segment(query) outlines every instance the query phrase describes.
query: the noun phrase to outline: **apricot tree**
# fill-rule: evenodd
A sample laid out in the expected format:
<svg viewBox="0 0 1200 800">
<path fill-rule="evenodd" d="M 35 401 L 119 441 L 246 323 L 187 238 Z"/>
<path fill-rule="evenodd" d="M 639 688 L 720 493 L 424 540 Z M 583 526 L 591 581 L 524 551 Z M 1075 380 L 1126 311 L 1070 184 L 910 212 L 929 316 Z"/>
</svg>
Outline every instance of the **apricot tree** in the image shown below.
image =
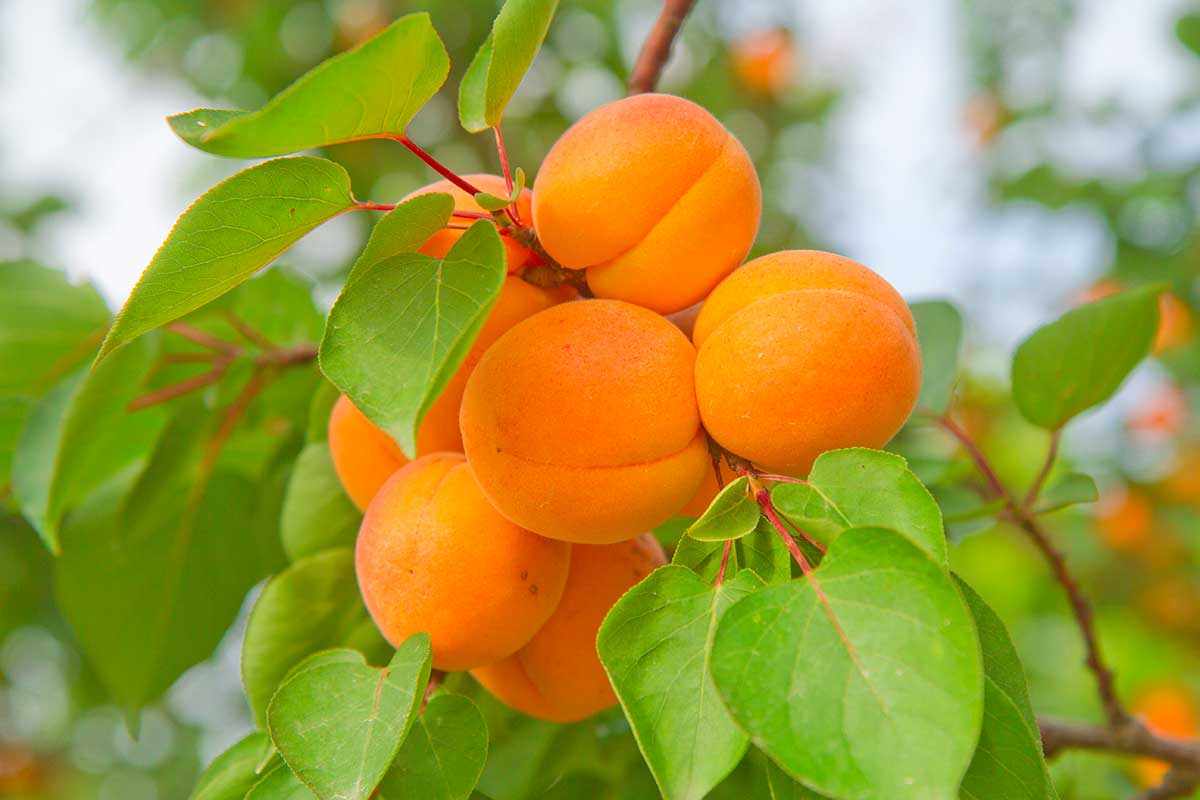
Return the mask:
<svg viewBox="0 0 1200 800">
<path fill-rule="evenodd" d="M 242 681 L 257 728 L 206 768 L 193 798 L 441 798 L 559 796 L 918 798 L 1056 798 L 1046 759 L 1071 748 L 1100 750 L 1168 764 L 1145 798 L 1183 797 L 1200 786 L 1200 743 L 1158 735 L 1130 712 L 1118 692 L 1084 593 L 1044 524 L 1045 514 L 1096 498 L 1093 480 L 1058 465 L 1059 434 L 1076 416 L 1106 401 L 1156 345 L 1162 287 L 1114 291 L 1043 326 L 1020 346 L 1011 365 L 1012 402 L 1047 438 L 1047 455 L 1021 490 L 1006 482 L 953 411 L 963 322 L 951 304 L 907 302 L 870 268 L 835 254 L 793 249 L 746 261 L 758 229 L 762 190 L 751 159 L 737 139 L 700 105 L 652 91 L 690 2 L 668 0 L 632 72 L 632 96 L 597 108 L 564 133 L 526 187 L 525 171 L 509 164 L 500 122 L 554 18 L 555 0 L 507 0 L 457 88 L 462 128 L 495 137 L 497 175 L 459 174 L 410 139 L 407 126 L 447 79 L 449 58 L 427 15 L 413 13 L 311 71 L 255 111 L 200 109 L 169 118 L 181 140 L 212 155 L 261 160 L 211 189 L 185 211 L 113 320 L 93 293 L 29 263 L 0 271 L 7 327 L 46 331 L 25 354 L 16 335 L 0 341 L 14 365 L 5 377 L 32 397 L 11 462 L 12 497 L 56 559 L 57 601 L 106 690 L 132 720 L 189 668 L 210 656 L 258 582 L 242 641 Z M 1002 519 L 1036 546 L 1068 599 L 1105 717 L 1098 725 L 1035 716 L 1019 655 L 996 612 L 949 566 L 948 522 Z M 327 315 L 316 309 L 309 286 L 271 263 L 308 232 L 342 213 L 383 213 Z M 399 201 L 359 199 L 337 162 L 299 152 L 369 138 L 403 145 L 442 178 Z M 939 436 L 958 468 L 917 471 L 890 443 L 901 429 Z M 584 749 L 609 773 L 603 791 L 562 767 Z"/>
</svg>

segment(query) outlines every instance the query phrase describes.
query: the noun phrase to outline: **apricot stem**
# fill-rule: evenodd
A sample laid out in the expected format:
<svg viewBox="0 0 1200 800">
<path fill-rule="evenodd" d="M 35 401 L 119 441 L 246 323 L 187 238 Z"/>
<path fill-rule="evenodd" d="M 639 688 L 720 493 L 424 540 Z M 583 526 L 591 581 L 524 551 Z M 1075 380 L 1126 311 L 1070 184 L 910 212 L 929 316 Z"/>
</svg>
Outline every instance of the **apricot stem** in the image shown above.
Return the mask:
<svg viewBox="0 0 1200 800">
<path fill-rule="evenodd" d="M 660 76 L 669 58 L 674 40 L 693 5 L 696 0 L 665 0 L 661 12 L 639 54 L 630 75 L 629 84 L 629 94 L 636 94 L 654 91 Z"/>
<path fill-rule="evenodd" d="M 473 196 L 480 193 L 479 189 L 444 165 L 410 139 L 406 134 L 392 137 L 407 148 L 436 172 L 459 188 Z"/>
<path fill-rule="evenodd" d="M 724 579 L 733 543 L 733 540 L 727 540 L 724 544 L 722 556 L 715 582 L 716 586 L 720 586 Z"/>
</svg>

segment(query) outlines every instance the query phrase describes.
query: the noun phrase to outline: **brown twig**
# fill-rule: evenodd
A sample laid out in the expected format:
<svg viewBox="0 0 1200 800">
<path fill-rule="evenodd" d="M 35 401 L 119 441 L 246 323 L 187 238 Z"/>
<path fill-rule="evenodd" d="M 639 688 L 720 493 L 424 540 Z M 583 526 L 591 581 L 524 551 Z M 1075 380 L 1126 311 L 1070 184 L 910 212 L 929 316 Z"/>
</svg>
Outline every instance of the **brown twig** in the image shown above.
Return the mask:
<svg viewBox="0 0 1200 800">
<path fill-rule="evenodd" d="M 1167 772 L 1159 785 L 1147 789 L 1137 796 L 1137 800 L 1172 800 L 1179 798 L 1190 797 L 1200 786 L 1200 772 L 1172 768 Z"/>
<path fill-rule="evenodd" d="M 1163 737 L 1152 732 L 1139 720 L 1132 718 L 1118 728 L 1086 725 L 1049 718 L 1041 718 L 1039 722 L 1045 755 L 1050 758 L 1065 750 L 1078 749 L 1147 757 L 1169 762 L 1185 771 L 1200 771 L 1200 742 Z"/>
<path fill-rule="evenodd" d="M 970 457 L 994 494 L 1005 502 L 1003 515 L 1028 535 L 1049 565 L 1056 579 L 1066 594 L 1085 646 L 1085 662 L 1095 678 L 1099 697 L 1110 725 L 1115 730 L 1129 724 L 1130 717 L 1120 701 L 1115 689 L 1113 673 L 1104 660 L 1095 628 L 1093 611 L 1077 580 L 1071 572 L 1061 551 L 1054 545 L 1036 517 L 1027 505 L 1019 503 L 1013 494 L 999 478 L 986 457 L 967 433 L 947 415 L 936 419 L 937 423 L 959 441 Z M 1042 472 L 1047 474 L 1057 452 L 1057 436 L 1052 441 L 1050 455 Z"/>
<path fill-rule="evenodd" d="M 630 95 L 654 91 L 660 76 L 669 58 L 673 43 L 681 27 L 684 20 L 694 4 L 695 0 L 664 0 L 663 6 L 655 23 L 634 64 L 628 84 Z"/>
<path fill-rule="evenodd" d="M 234 345 L 197 328 L 182 322 L 172 322 L 165 326 L 167 330 L 193 342 L 216 352 L 235 354 L 241 349 Z"/>
</svg>

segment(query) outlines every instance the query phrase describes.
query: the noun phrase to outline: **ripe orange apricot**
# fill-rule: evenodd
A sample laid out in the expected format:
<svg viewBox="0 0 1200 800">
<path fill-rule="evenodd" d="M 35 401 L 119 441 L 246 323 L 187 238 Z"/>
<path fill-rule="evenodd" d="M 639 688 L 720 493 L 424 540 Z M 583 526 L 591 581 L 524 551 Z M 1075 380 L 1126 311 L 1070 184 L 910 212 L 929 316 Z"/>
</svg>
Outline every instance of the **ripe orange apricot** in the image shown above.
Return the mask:
<svg viewBox="0 0 1200 800">
<path fill-rule="evenodd" d="M 510 276 L 506 278 L 500 295 L 463 362 L 427 412 L 417 433 L 416 456 L 443 451 L 462 452 L 462 441 L 458 425 L 459 411 L 467 379 L 484 352 L 506 331 L 518 322 L 565 299 L 572 290 L 538 288 L 519 278 Z M 347 493 L 360 509 L 365 509 L 382 484 L 409 460 L 390 436 L 376 426 L 343 395 L 337 401 L 331 414 L 328 431 L 329 446 L 335 469 Z"/>
<path fill-rule="evenodd" d="M 468 670 L 506 658 L 527 643 L 557 609 L 567 578 L 571 554 L 570 545 L 538 536 L 504 519 L 485 498 L 462 454 L 439 453 L 417 459 L 393 475 L 380 490 L 366 511 L 356 544 L 356 570 L 359 587 L 368 610 L 385 637 L 396 646 L 416 631 L 430 633 L 435 669 Z"/>
<path fill-rule="evenodd" d="M 1140 694 L 1133 704 L 1133 711 L 1151 731 L 1161 736 L 1176 738 L 1193 738 L 1200 729 L 1200 709 L 1192 692 L 1182 685 L 1169 683 L 1151 687 Z M 1167 770 L 1167 765 L 1163 762 L 1151 759 L 1139 759 L 1135 766 L 1139 781 L 1144 786 L 1158 785 Z"/>
<path fill-rule="evenodd" d="M 632 304 L 608 300 L 591 300 L 557 305 L 516 325 L 485 353 L 467 383 L 460 420 L 465 451 L 486 496 L 511 520 L 542 535 L 574 542 L 598 544 L 628 539 L 659 525 L 680 510 L 696 491 L 709 464 L 706 439 L 699 420 L 693 385 L 694 350 L 682 333 L 661 316 Z"/>
<path fill-rule="evenodd" d="M 786 29 L 768 29 L 750 33 L 733 42 L 730 53 L 734 73 L 742 85 L 756 93 L 764 95 L 775 94 L 787 88 L 794 78 L 796 49 L 792 36 Z"/>
<path fill-rule="evenodd" d="M 665 555 L 653 536 L 643 535 L 630 541 L 606 545 L 574 545 L 567 583 L 557 610 L 526 645 L 504 661 L 472 671 L 472 675 L 492 694 L 506 704 L 533 717 L 556 722 L 571 722 L 581 720 L 618 703 L 596 651 L 596 638 L 601 622 L 621 596 L 656 568 L 666 563 Z"/>
<path fill-rule="evenodd" d="M 746 256 L 756 234 L 761 211 L 761 190 L 754 166 L 742 145 L 706 110 L 682 98 L 659 94 L 641 94 L 602 106 L 580 119 L 554 144 L 537 174 L 533 199 L 534 228 L 544 249 L 559 263 L 571 269 L 586 269 L 588 285 L 597 297 L 626 300 L 663 313 L 679 311 L 699 301 Z"/>
<path fill-rule="evenodd" d="M 405 200 L 432 193 L 448 193 L 453 198 L 456 211 L 487 213 L 476 201 L 474 197 L 448 180 L 443 180 L 427 185 L 407 195 Z M 445 229 L 432 236 L 418 252 L 437 258 L 444 257 L 465 231 L 456 229 Z M 502 241 L 506 254 L 508 273 L 513 274 L 521 272 L 534 256 L 532 251 L 516 242 L 511 237 L 503 236 Z M 481 191 L 501 197 L 509 195 L 504 177 L 487 174 L 469 174 L 461 177 Z M 529 224 L 532 219 L 531 201 L 532 195 L 529 189 L 523 189 L 515 205 L 516 212 L 525 224 Z M 472 220 L 462 220 L 467 223 Z"/>
<path fill-rule="evenodd" d="M 785 251 L 750 262 L 720 284 L 702 308 L 692 336 L 697 344 L 696 387 L 701 416 L 708 433 L 724 448 L 772 472 L 806 474 L 822 451 L 853 446 L 881 447 L 900 429 L 913 409 L 920 389 L 921 365 L 913 320 L 903 300 L 882 278 L 856 262 L 832 254 L 809 251 Z"/>
</svg>

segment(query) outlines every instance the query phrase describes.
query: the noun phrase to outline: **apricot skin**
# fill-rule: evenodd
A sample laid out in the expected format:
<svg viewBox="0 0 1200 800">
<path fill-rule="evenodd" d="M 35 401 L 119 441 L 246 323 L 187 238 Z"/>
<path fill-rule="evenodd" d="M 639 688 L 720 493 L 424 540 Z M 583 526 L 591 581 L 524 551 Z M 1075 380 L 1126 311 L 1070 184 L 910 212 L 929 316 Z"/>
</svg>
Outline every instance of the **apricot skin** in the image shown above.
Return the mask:
<svg viewBox="0 0 1200 800">
<path fill-rule="evenodd" d="M 693 385 L 694 350 L 680 331 L 660 316 L 631 304 L 608 300 L 591 300 L 554 306 L 513 327 L 485 353 L 467 383 L 460 420 L 465 451 L 484 492 L 507 518 L 544 536 L 596 545 L 631 538 L 664 522 L 680 510 L 695 493 L 710 463 L 705 436 L 700 426 Z"/>
<path fill-rule="evenodd" d="M 706 430 L 722 447 L 772 472 L 799 475 L 808 473 L 816 457 L 826 450 L 855 446 L 880 448 L 900 429 L 915 405 L 921 378 L 920 356 L 910 316 L 899 297 L 879 299 L 878 287 L 863 286 L 863 275 L 849 268 L 843 289 L 831 288 L 837 282 L 821 274 L 832 262 L 822 261 L 812 288 L 788 289 L 803 282 L 777 280 L 779 276 L 764 269 L 762 297 L 743 284 L 754 284 L 756 271 L 731 276 L 732 288 L 718 287 L 697 321 L 694 337 L 701 343 L 696 364 L 697 399 Z"/>
<path fill-rule="evenodd" d="M 407 195 L 405 200 L 432 193 L 445 193 L 452 196 L 456 211 L 487 213 L 475 200 L 473 196 L 446 179 L 427 185 Z M 432 236 L 418 252 L 437 258 L 444 257 L 465 231 L 447 228 Z M 502 239 L 506 254 L 508 273 L 513 274 L 521 272 L 534 256 L 532 252 L 505 235 Z M 509 194 L 504 177 L 488 174 L 470 174 L 462 177 L 469 183 L 484 192 L 506 198 Z M 526 225 L 532 220 L 531 195 L 530 189 L 525 189 L 518 198 L 515 207 L 516 212 Z M 473 220 L 463 219 L 463 223 L 468 224 Z"/>
<path fill-rule="evenodd" d="M 602 621 L 621 595 L 667 561 L 661 547 L 651 535 L 645 535 L 626 542 L 606 545 L 574 545 L 570 570 L 558 609 L 526 645 L 509 658 L 471 673 L 496 698 L 517 710 L 540 719 L 563 723 L 578 721 L 618 703 L 596 652 L 595 640 Z"/>
<path fill-rule="evenodd" d="M 368 610 L 385 637 L 395 646 L 414 633 L 428 632 L 432 640 L 434 668 L 446 670 L 468 670 L 504 659 L 526 644 L 554 613 L 566 583 L 571 555 L 570 545 L 531 534 L 503 518 L 484 497 L 462 455 L 441 453 L 422 457 L 395 473 L 383 486 L 366 511 L 356 544 L 356 567 L 358 583 Z"/>
<path fill-rule="evenodd" d="M 557 262 L 571 269 L 586 269 L 588 285 L 596 296 L 632 302 L 665 314 L 679 311 L 699 301 L 745 257 L 756 235 L 761 211 L 761 189 L 752 163 L 743 146 L 706 110 L 682 98 L 659 94 L 641 94 L 602 106 L 582 118 L 555 143 L 538 172 L 533 197 L 533 223 L 542 246 Z"/>
<path fill-rule="evenodd" d="M 500 295 L 464 361 L 427 412 L 418 430 L 416 456 L 443 451 L 461 452 L 463 448 L 458 425 L 459 411 L 467 379 L 483 354 L 501 335 L 518 322 L 561 301 L 566 296 L 561 289 L 543 289 L 511 276 L 506 278 Z M 328 438 L 335 469 L 347 493 L 360 509 L 365 509 L 382 484 L 409 460 L 391 437 L 368 420 L 344 394 L 336 402 L 329 421 Z"/>
</svg>

